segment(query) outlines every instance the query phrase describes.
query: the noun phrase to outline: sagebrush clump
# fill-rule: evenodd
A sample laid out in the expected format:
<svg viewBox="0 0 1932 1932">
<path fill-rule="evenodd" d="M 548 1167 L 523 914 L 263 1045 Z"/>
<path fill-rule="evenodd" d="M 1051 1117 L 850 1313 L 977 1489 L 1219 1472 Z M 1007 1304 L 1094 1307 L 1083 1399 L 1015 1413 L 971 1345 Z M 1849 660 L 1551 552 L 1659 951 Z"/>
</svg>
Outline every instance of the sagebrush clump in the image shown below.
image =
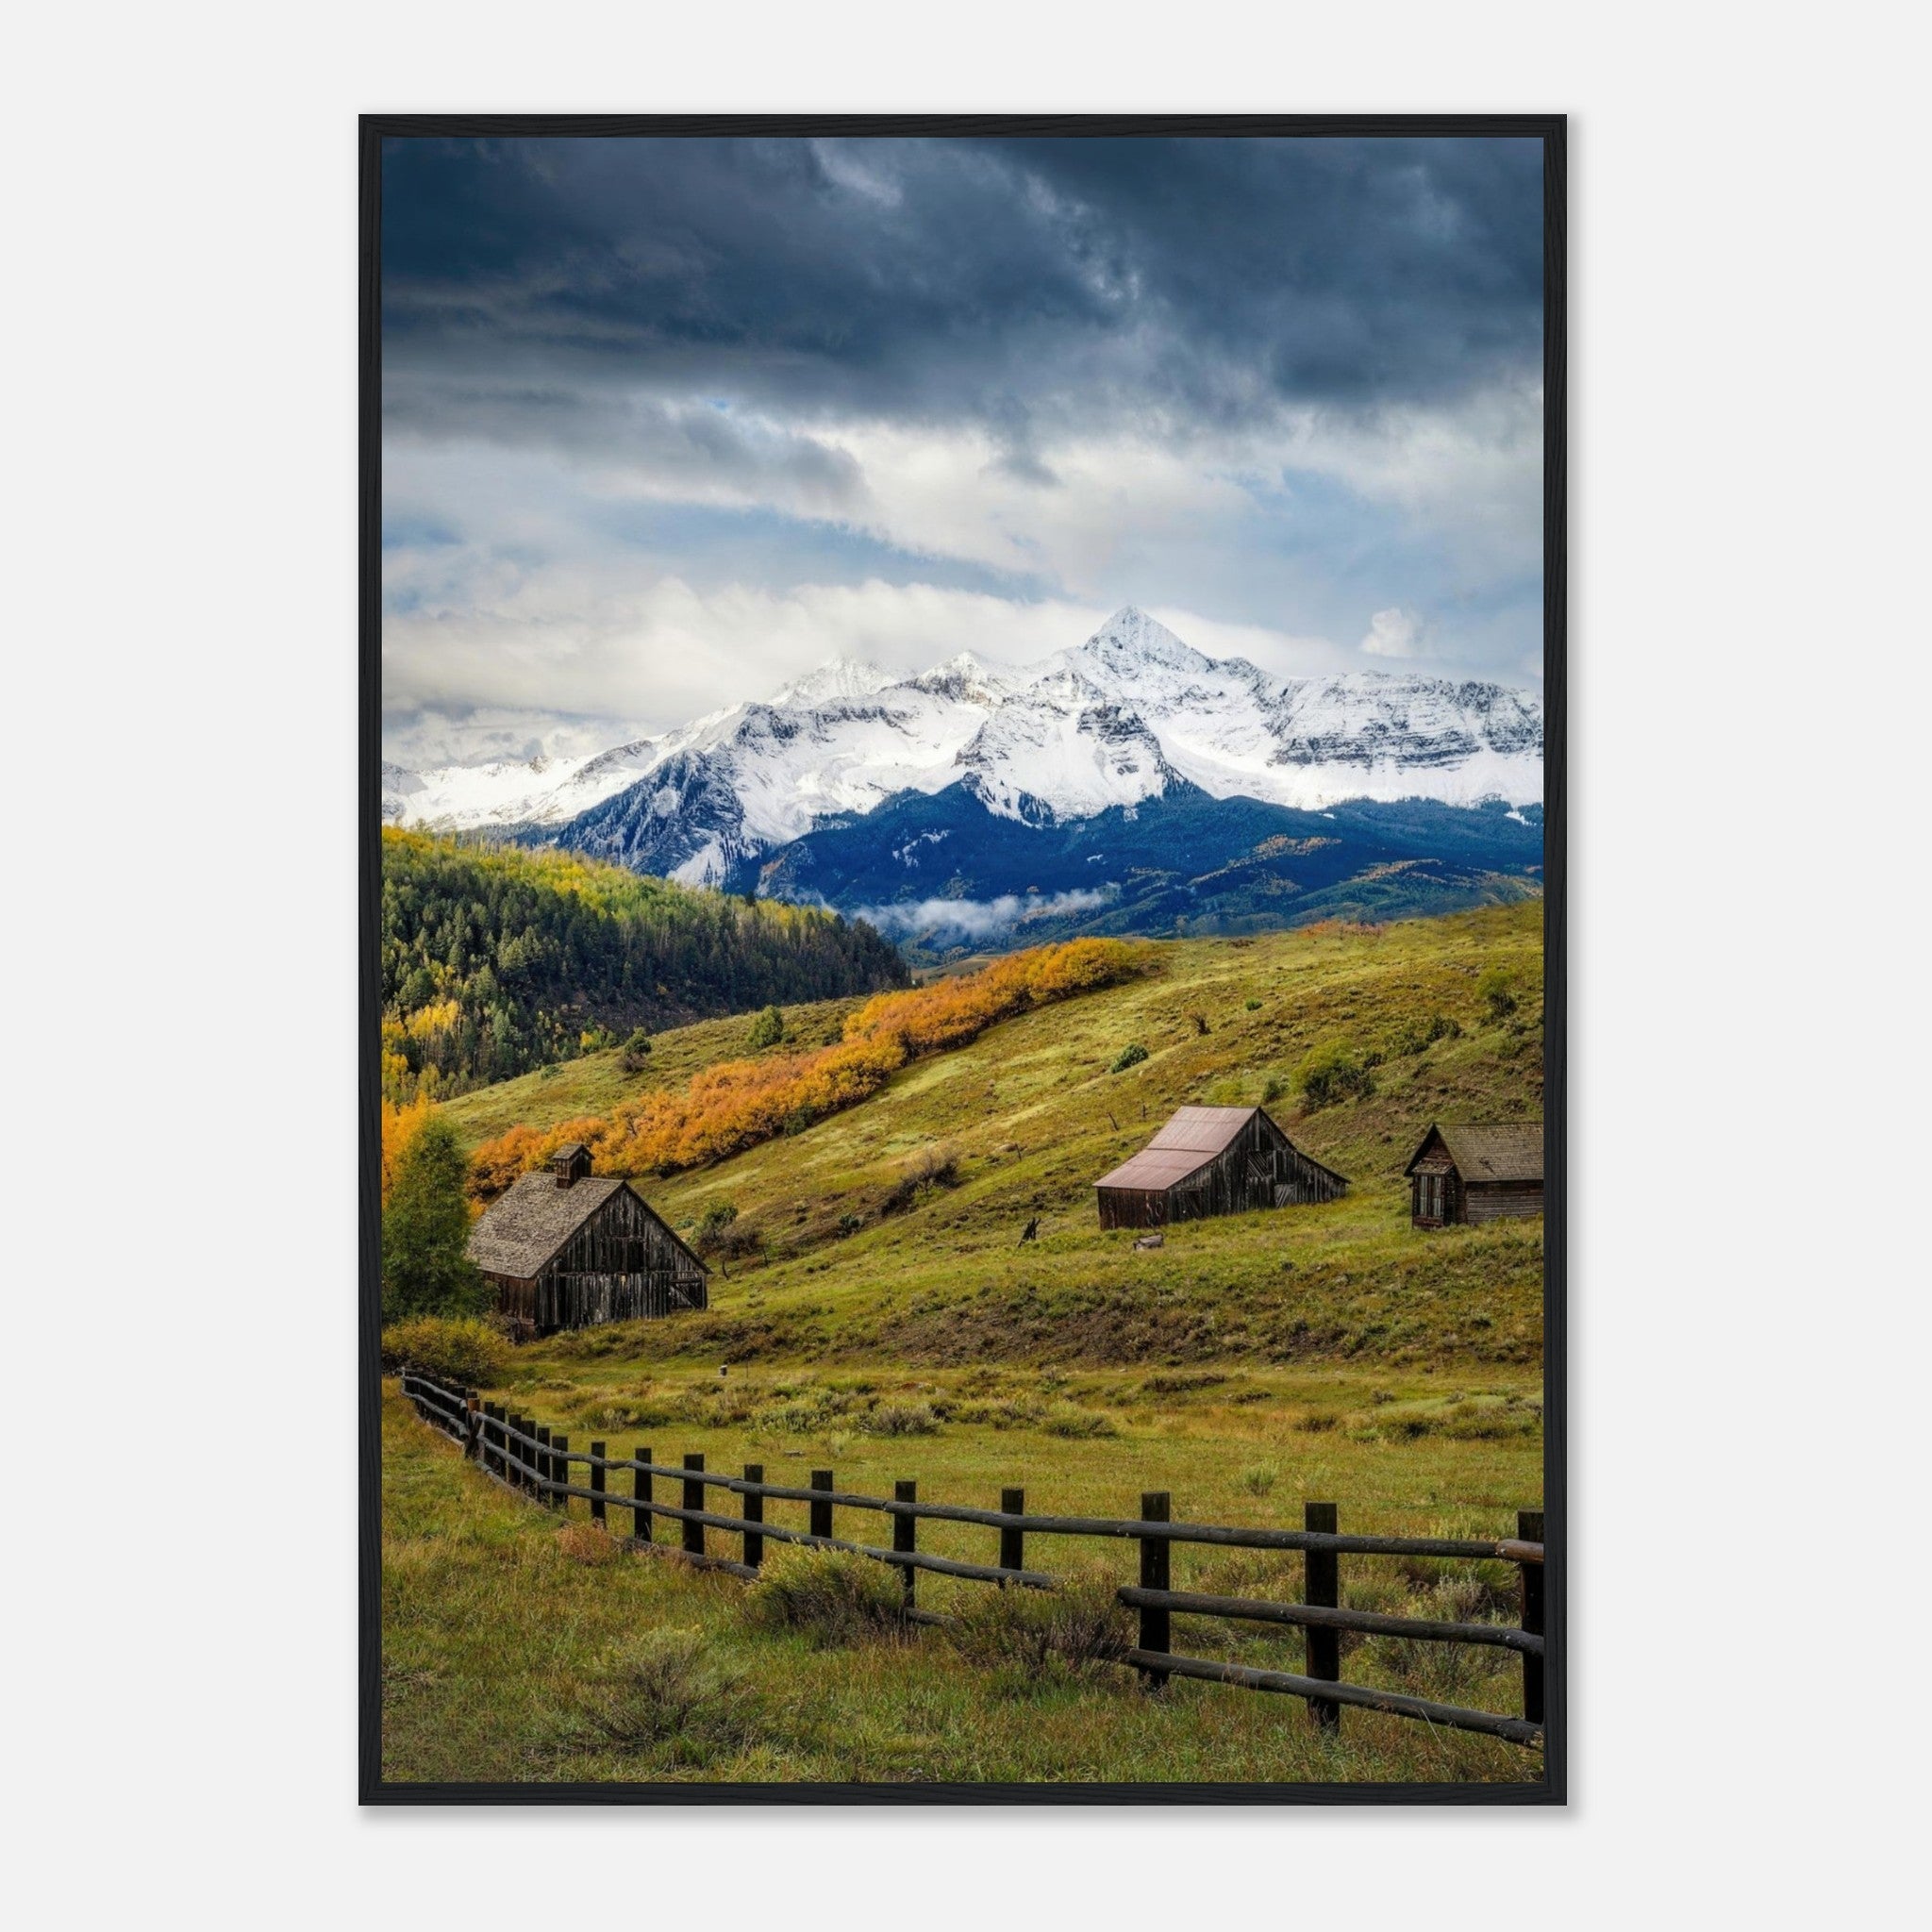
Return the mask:
<svg viewBox="0 0 1932 1932">
<path fill-rule="evenodd" d="M 752 1710 L 739 1679 L 711 1662 L 702 1630 L 672 1627 L 641 1631 L 633 1641 L 606 1652 L 595 1675 L 576 1691 L 577 1737 L 624 1753 L 666 1757 L 672 1763 L 701 1764 L 741 1748 L 752 1733 Z"/>
<path fill-rule="evenodd" d="M 1501 967 L 1492 966 L 1484 970 L 1476 981 L 1476 993 L 1484 1003 L 1491 1021 L 1502 1022 L 1516 1010 L 1518 1004 L 1515 975 Z"/>
<path fill-rule="evenodd" d="M 1059 1438 L 1074 1440 L 1115 1437 L 1119 1433 L 1117 1424 L 1110 1416 L 1071 1404 L 1065 1404 L 1050 1408 L 1038 1424 L 1043 1433 Z"/>
<path fill-rule="evenodd" d="M 1118 1602 L 1112 1585 L 1097 1580 L 1078 1579 L 1051 1591 L 1010 1587 L 979 1591 L 945 1629 L 946 1638 L 962 1658 L 1029 1686 L 1095 1675 L 1123 1659 L 1135 1643 L 1131 1616 Z"/>
<path fill-rule="evenodd" d="M 514 1356 L 509 1341 L 489 1323 L 477 1318 L 453 1319 L 423 1315 L 390 1324 L 381 1333 L 381 1354 L 384 1369 L 393 1372 L 407 1368 L 442 1382 L 475 1388 L 497 1386 L 508 1373 Z"/>
<path fill-rule="evenodd" d="M 962 1179 L 957 1156 L 929 1147 L 910 1168 L 896 1181 L 880 1201 L 877 1211 L 882 1219 L 908 1211 L 934 1190 L 951 1190 L 960 1186 Z"/>
<path fill-rule="evenodd" d="M 881 1404 L 860 1420 L 859 1426 L 862 1432 L 882 1437 L 907 1437 L 934 1435 L 940 1432 L 940 1422 L 931 1406 L 924 1402 Z"/>
<path fill-rule="evenodd" d="M 823 1647 L 899 1639 L 910 1629 L 900 1575 L 877 1560 L 840 1551 L 791 1547 L 770 1557 L 743 1600 L 745 1616 L 755 1628 L 799 1631 Z"/>
<path fill-rule="evenodd" d="M 1345 1041 L 1338 1040 L 1322 1042 L 1306 1057 L 1296 1071 L 1295 1082 L 1310 1112 L 1349 1098 L 1366 1099 L 1376 1091 L 1373 1071 Z"/>
</svg>

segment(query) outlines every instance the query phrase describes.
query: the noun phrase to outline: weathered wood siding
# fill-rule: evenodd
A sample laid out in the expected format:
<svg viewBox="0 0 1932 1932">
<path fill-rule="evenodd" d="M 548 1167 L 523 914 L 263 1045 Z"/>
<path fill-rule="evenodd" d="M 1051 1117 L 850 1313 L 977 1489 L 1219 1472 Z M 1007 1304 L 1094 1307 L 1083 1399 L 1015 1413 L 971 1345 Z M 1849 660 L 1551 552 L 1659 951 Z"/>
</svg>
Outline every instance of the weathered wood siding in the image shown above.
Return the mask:
<svg viewBox="0 0 1932 1932">
<path fill-rule="evenodd" d="M 1525 1180 L 1472 1182 L 1465 1179 L 1442 1141 L 1434 1137 L 1413 1164 L 1410 1174 L 1412 1224 L 1422 1228 L 1435 1228 L 1451 1224 L 1476 1224 L 1503 1218 L 1539 1215 L 1544 1210 L 1541 1180 Z"/>
<path fill-rule="evenodd" d="M 706 1308 L 708 1302 L 705 1273 L 689 1257 L 635 1193 L 625 1188 L 612 1195 L 533 1281 L 495 1276 L 500 1312 L 531 1323 L 540 1333 Z"/>
<path fill-rule="evenodd" d="M 1163 1191 L 1102 1188 L 1097 1191 L 1101 1227 L 1154 1228 L 1187 1220 L 1334 1200 L 1346 1192 L 1346 1182 L 1298 1152 L 1264 1115 L 1256 1114 L 1230 1144 L 1202 1170 Z"/>
<path fill-rule="evenodd" d="M 1410 1177 L 1412 1224 L 1429 1229 L 1461 1222 L 1464 1218 L 1464 1191 L 1459 1174 L 1440 1140 L 1416 1163 Z"/>
<path fill-rule="evenodd" d="M 1462 1219 L 1474 1224 L 1503 1218 L 1541 1215 L 1543 1211 L 1542 1182 L 1526 1180 L 1478 1184 L 1469 1183 L 1461 1189 L 1465 1204 Z"/>
</svg>

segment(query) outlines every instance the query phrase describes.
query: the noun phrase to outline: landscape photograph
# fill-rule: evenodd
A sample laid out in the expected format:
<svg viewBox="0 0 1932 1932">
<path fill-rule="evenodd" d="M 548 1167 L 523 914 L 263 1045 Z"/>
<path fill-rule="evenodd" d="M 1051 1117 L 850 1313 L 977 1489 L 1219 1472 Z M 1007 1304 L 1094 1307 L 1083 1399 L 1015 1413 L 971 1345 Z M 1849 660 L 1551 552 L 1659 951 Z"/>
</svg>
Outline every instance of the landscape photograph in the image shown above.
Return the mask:
<svg viewBox="0 0 1932 1932">
<path fill-rule="evenodd" d="M 1545 1116 L 1547 939 L 1544 685 L 1561 666 L 1546 626 L 1546 139 L 1510 132 L 794 132 L 393 133 L 381 140 L 375 269 L 380 732 L 363 787 L 369 857 L 371 1335 L 379 1324 L 375 1751 L 384 1791 L 981 1794 L 1165 1787 L 1546 1790 L 1552 1752 L 1543 1512 L 1549 1482 Z"/>
</svg>

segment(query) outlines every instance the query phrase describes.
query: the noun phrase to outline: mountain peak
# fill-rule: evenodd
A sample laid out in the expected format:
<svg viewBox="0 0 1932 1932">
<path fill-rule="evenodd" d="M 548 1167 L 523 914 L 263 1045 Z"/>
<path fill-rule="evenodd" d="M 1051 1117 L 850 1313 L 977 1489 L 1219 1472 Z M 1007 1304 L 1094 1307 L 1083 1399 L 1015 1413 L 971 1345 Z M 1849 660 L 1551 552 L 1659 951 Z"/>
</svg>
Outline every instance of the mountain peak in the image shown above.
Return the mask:
<svg viewBox="0 0 1932 1932">
<path fill-rule="evenodd" d="M 572 826 L 612 798 L 637 791 L 637 824 L 658 824 L 661 796 L 682 829 L 627 851 L 626 862 L 694 878 L 799 837 L 822 817 L 866 813 L 901 791 L 933 793 L 976 773 L 993 808 L 1069 819 L 1165 794 L 1184 781 L 1208 795 L 1307 809 L 1352 798 L 1471 803 L 1495 794 L 1523 805 L 1541 796 L 1542 715 L 1537 696 L 1487 684 L 1375 671 L 1274 680 L 1241 658 L 1211 659 L 1136 606 L 1125 605 L 1081 644 L 1010 670 L 965 650 L 912 678 L 849 657 L 833 657 L 789 683 L 766 704 L 741 704 L 584 761 L 383 772 L 386 819 L 454 829 L 491 825 Z"/>
<path fill-rule="evenodd" d="M 770 701 L 773 705 L 823 702 L 829 699 L 869 697 L 899 681 L 892 675 L 869 662 L 834 656 L 800 676 L 782 685 Z"/>
<path fill-rule="evenodd" d="M 1164 625 L 1131 604 L 1123 607 L 1080 646 L 1080 655 L 1101 658 L 1119 663 L 1157 663 L 1190 670 L 1204 668 L 1209 661 Z"/>
</svg>

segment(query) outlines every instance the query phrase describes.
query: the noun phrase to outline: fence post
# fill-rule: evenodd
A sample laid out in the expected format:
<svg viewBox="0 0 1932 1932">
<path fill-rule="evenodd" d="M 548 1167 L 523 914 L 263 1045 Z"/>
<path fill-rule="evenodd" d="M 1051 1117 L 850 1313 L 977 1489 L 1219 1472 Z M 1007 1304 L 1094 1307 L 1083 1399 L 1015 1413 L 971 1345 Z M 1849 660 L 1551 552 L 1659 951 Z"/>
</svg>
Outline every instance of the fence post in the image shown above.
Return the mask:
<svg viewBox="0 0 1932 1932">
<path fill-rule="evenodd" d="M 495 1420 L 498 1405 L 486 1401 L 483 1405 L 483 1421 L 481 1429 L 483 1467 L 490 1473 L 496 1474 L 495 1431 Z"/>
<path fill-rule="evenodd" d="M 814 1499 L 808 1506 L 808 1531 L 811 1536 L 829 1539 L 832 1535 L 833 1513 L 831 1502 Z M 809 1472 L 809 1487 L 815 1491 L 830 1491 L 835 1488 L 834 1473 L 828 1470 Z"/>
<path fill-rule="evenodd" d="M 748 1526 L 743 1536 L 743 1561 L 749 1568 L 758 1569 L 762 1563 L 763 1536 Z M 764 1499 L 762 1494 L 747 1491 L 742 1497 L 742 1514 L 746 1524 L 762 1524 L 764 1518 Z M 764 1477 L 763 1465 L 748 1464 L 743 1467 L 743 1480 L 748 1484 L 762 1484 Z"/>
<path fill-rule="evenodd" d="M 538 1501 L 547 1506 L 551 1500 L 549 1486 L 552 1474 L 550 1453 L 551 1435 L 548 1425 L 536 1425 L 533 1430 L 538 1445 L 533 1454 L 535 1469 L 535 1492 Z"/>
<path fill-rule="evenodd" d="M 653 1477 L 647 1467 L 639 1467 L 633 1470 L 633 1536 L 638 1541 L 650 1542 L 653 1539 L 653 1518 L 648 1506 L 653 1499 Z M 649 1465 L 652 1460 L 649 1445 L 636 1445 L 635 1461 L 640 1465 Z"/>
<path fill-rule="evenodd" d="M 482 1439 L 482 1413 L 478 1396 L 473 1391 L 467 1396 L 465 1413 L 465 1434 L 464 1452 L 466 1459 L 481 1459 Z"/>
<path fill-rule="evenodd" d="M 1541 1636 L 1544 1632 L 1544 1564 L 1525 1562 L 1520 1566 L 1522 1588 L 1521 1628 L 1526 1633 Z M 1526 1721 L 1541 1724 L 1544 1720 L 1544 1657 L 1525 1654 L 1523 1658 L 1523 1715 Z M 1518 1535 L 1521 1540 L 1541 1543 L 1544 1540 L 1544 1512 L 1537 1510 L 1518 1512 Z"/>
<path fill-rule="evenodd" d="M 892 1547 L 895 1553 L 911 1554 L 916 1551 L 917 1518 L 909 1514 L 894 1514 L 892 1521 Z M 909 1610 L 914 1605 L 917 1573 L 911 1565 L 901 1566 L 904 1606 Z M 894 1482 L 895 1501 L 909 1504 L 917 1502 L 917 1485 L 915 1481 L 903 1480 Z"/>
<path fill-rule="evenodd" d="M 700 1557 L 706 1553 L 705 1525 L 688 1521 L 683 1524 L 682 1548 L 688 1554 Z M 683 1493 L 682 1506 L 686 1510 L 702 1510 L 704 1507 L 704 1485 L 688 1477 L 682 1485 Z M 683 1466 L 687 1472 L 703 1472 L 705 1465 L 703 1454 L 688 1453 L 683 1457 Z"/>
<path fill-rule="evenodd" d="M 999 1566 L 1007 1570 L 1018 1570 L 1024 1567 L 1024 1531 L 1017 1526 L 1008 1526 L 1000 1529 Z M 1023 1488 L 1002 1489 L 1000 1513 L 1010 1515 L 1024 1515 L 1025 1511 L 1025 1493 Z"/>
<path fill-rule="evenodd" d="M 559 1489 L 553 1498 L 557 1507 L 563 1515 L 569 1517 L 570 1498 L 560 1491 L 570 1484 L 570 1466 L 567 1458 L 568 1440 L 566 1435 L 559 1433 L 552 1436 L 551 1471 L 553 1481 Z"/>
<path fill-rule="evenodd" d="M 590 1507 L 591 1520 L 600 1526 L 606 1524 L 606 1505 L 604 1499 L 606 1477 L 602 1460 L 606 1454 L 607 1444 L 600 1441 L 592 1441 L 590 1445 L 590 1454 L 593 1459 L 591 1465 L 589 1486 L 594 1495 Z"/>
<path fill-rule="evenodd" d="M 1167 1539 L 1139 1538 L 1140 1585 L 1143 1590 L 1167 1591 L 1171 1589 L 1171 1543 Z M 1141 1607 L 1138 1647 L 1143 1651 L 1165 1654 L 1171 1651 L 1171 1615 L 1167 1607 Z M 1169 1492 L 1143 1492 L 1140 1510 L 1143 1521 L 1160 1523 L 1171 1522 L 1171 1496 Z M 1161 1689 L 1169 1680 L 1168 1673 L 1143 1668 L 1143 1687 L 1151 1690 Z"/>
<path fill-rule="evenodd" d="M 1309 1606 L 1339 1607 L 1339 1558 L 1334 1552 L 1309 1549 L 1304 1552 L 1304 1602 Z M 1323 1681 L 1340 1682 L 1340 1631 L 1309 1625 L 1306 1632 L 1307 1675 Z M 1338 1527 L 1338 1508 L 1334 1503 L 1308 1502 L 1305 1506 L 1305 1529 L 1310 1532 L 1335 1535 Z M 1309 1699 L 1307 1707 L 1315 1723 L 1325 1731 L 1340 1731 L 1341 1704 L 1329 1699 Z"/>
<path fill-rule="evenodd" d="M 535 1457 L 534 1443 L 527 1439 L 535 1434 L 529 1418 L 517 1411 L 510 1420 L 518 1437 L 514 1446 L 515 1467 L 514 1479 L 518 1488 L 527 1493 L 534 1491 Z"/>
</svg>

